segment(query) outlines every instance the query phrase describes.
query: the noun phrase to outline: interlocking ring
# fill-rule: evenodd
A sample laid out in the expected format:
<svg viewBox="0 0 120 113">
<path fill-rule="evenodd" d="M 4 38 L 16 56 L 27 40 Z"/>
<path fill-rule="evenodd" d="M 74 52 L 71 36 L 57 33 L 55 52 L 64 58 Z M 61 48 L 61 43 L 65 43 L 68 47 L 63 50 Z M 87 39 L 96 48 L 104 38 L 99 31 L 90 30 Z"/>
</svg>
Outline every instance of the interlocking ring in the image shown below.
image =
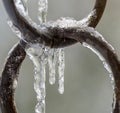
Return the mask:
<svg viewBox="0 0 120 113">
<path fill-rule="evenodd" d="M 9 16 L 14 25 L 15 26 L 19 29 L 22 34 L 24 38 L 15 46 L 9 55 L 5 64 L 5 66 L 3 70 L 2 75 L 0 79 L 0 104 L 2 113 L 17 113 L 16 107 L 14 101 L 14 92 L 15 90 L 13 86 L 14 86 L 14 81 L 18 79 L 18 77 L 19 69 L 26 55 L 26 53 L 24 50 L 26 43 L 38 43 L 43 44 L 47 46 L 55 48 L 64 47 L 73 44 L 77 42 L 81 42 L 85 46 L 90 46 L 92 50 L 97 50 L 103 57 L 106 61 L 110 67 L 113 74 L 114 80 L 114 88 L 116 101 L 114 101 L 113 108 L 113 113 L 120 113 L 120 63 L 113 49 L 103 38 L 98 32 L 93 29 L 98 23 L 104 11 L 105 6 L 107 0 L 96 0 L 95 6 L 94 7 L 90 14 L 85 18 L 84 17 L 84 21 L 73 21 L 73 23 L 75 22 L 76 23 L 77 22 L 79 26 L 64 27 L 60 27 L 62 22 L 62 21 L 58 23 L 57 21 L 52 23 L 57 25 L 55 27 L 51 24 L 46 23 L 41 26 L 44 26 L 44 29 L 38 29 L 30 24 L 23 15 L 22 16 L 15 5 L 14 0 L 3 0 L 4 5 Z"/>
</svg>

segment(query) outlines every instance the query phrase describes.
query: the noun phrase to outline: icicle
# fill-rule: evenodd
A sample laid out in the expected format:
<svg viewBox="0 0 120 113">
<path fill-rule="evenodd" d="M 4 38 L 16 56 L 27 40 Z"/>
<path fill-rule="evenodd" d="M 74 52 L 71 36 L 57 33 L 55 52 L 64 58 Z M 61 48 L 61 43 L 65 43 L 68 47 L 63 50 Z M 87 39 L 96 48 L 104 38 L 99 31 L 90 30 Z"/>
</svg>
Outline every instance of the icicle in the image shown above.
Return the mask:
<svg viewBox="0 0 120 113">
<path fill-rule="evenodd" d="M 64 60 L 64 49 L 62 48 L 63 49 L 59 49 L 59 53 L 58 56 L 59 54 L 58 59 L 58 76 L 59 74 L 58 81 L 58 90 L 60 94 L 63 94 L 64 92 L 64 69 L 65 65 Z"/>
<path fill-rule="evenodd" d="M 47 12 L 48 6 L 48 1 L 46 0 L 39 0 L 38 3 L 38 19 L 40 22 L 41 23 L 47 22 L 46 21 Z"/>
<path fill-rule="evenodd" d="M 38 113 L 45 113 L 45 103 L 46 89 L 45 85 L 46 77 L 46 73 L 45 66 L 47 62 L 46 61 L 46 52 L 45 48 L 38 45 L 33 45 L 26 50 L 26 51 L 30 58 L 33 62 L 35 67 L 35 72 L 34 79 L 35 77 L 34 89 L 37 95 L 37 100 L 38 102 L 35 108 L 35 112 Z"/>
<path fill-rule="evenodd" d="M 40 67 L 38 68 L 41 68 L 37 70 L 36 68 L 35 71 L 35 78 L 34 89 L 36 92 L 37 96 L 37 100 L 38 102 L 35 108 L 35 112 L 38 113 L 45 113 L 45 103 L 46 89 L 45 84 L 46 76 L 45 78 L 46 74 L 45 69 L 45 65 L 44 61 L 39 61 L 40 59 L 37 61 L 40 63 Z"/>
<path fill-rule="evenodd" d="M 50 49 L 49 52 L 48 60 L 49 70 L 49 82 L 51 85 L 55 84 L 55 79 L 56 69 L 56 65 L 58 53 L 58 49 Z"/>
<path fill-rule="evenodd" d="M 34 85 L 34 89 L 37 95 L 37 104 L 35 108 L 35 112 L 38 113 L 45 113 L 45 105 L 46 89 L 45 85 L 46 77 L 46 69 L 45 69 L 47 62 L 49 65 L 49 80 L 50 84 L 54 84 L 55 82 L 55 72 L 56 68 L 55 67 L 57 62 L 58 64 L 58 75 L 59 73 L 58 82 L 59 87 L 58 89 L 60 94 L 63 94 L 64 90 L 64 65 L 65 67 L 64 60 L 64 49 L 51 49 L 47 47 L 42 46 L 38 44 L 34 44 L 32 45 L 26 49 L 26 51 L 33 63 L 35 67 L 34 70 L 35 70 L 35 74 L 34 76 L 35 80 Z"/>
</svg>

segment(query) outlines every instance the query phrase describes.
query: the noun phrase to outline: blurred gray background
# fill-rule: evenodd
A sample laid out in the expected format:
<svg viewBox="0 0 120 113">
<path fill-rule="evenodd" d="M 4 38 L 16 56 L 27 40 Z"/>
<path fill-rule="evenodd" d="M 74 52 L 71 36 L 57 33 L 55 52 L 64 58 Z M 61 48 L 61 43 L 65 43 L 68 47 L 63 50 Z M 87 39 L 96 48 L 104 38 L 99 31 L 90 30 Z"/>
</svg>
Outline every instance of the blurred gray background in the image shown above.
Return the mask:
<svg viewBox="0 0 120 113">
<path fill-rule="evenodd" d="M 112 108 L 112 99 L 113 93 L 112 86 L 110 82 L 110 79 L 107 72 L 103 67 L 102 63 L 94 53 L 78 44 L 72 46 L 65 49 L 65 66 L 66 64 L 65 71 L 65 93 L 62 95 L 58 94 L 57 88 L 57 84 L 50 86 L 48 82 L 48 74 L 47 79 L 46 85 L 47 89 L 46 104 L 46 113 L 110 113 Z M 33 66 L 31 62 L 27 56 L 26 59 L 22 65 L 20 72 L 20 75 L 17 90 L 16 88 L 15 98 L 17 106 L 19 113 L 34 113 L 34 108 L 36 101 L 36 95 L 33 89 L 33 84 L 34 80 L 33 75 Z M 103 35 L 108 42 L 112 44 L 115 49 L 119 58 L 120 55 L 120 36 L 119 38 L 120 32 L 120 13 L 119 15 L 120 7 L 120 0 L 108 0 L 107 6 L 105 10 L 104 14 L 101 20 L 96 29 Z M 48 0 L 49 4 L 49 8 L 48 13 L 47 20 L 55 20 L 61 17 L 73 17 L 78 20 L 81 19 L 89 13 L 92 8 L 94 4 L 95 0 Z M 8 52 L 12 47 L 18 40 L 12 32 L 8 26 L 6 21 L 7 19 L 7 15 L 5 11 L 1 0 L 0 3 L 0 70 L 2 70 L 3 65 Z M 38 22 L 37 17 L 37 0 L 28 0 L 29 9 L 31 18 L 36 22 Z"/>
</svg>

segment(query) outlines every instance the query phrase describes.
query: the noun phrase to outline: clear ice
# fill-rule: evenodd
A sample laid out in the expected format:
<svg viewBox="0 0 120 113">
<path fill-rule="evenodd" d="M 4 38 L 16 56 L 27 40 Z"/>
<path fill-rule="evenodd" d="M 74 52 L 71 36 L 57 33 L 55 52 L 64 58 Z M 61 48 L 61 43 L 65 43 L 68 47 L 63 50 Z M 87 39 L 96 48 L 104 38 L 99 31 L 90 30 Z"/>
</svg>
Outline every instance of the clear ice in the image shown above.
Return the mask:
<svg viewBox="0 0 120 113">
<path fill-rule="evenodd" d="M 33 63 L 35 68 L 34 67 L 35 72 L 34 79 L 35 77 L 34 88 L 34 89 L 37 95 L 37 104 L 35 108 L 35 112 L 38 113 L 45 113 L 45 105 L 46 89 L 45 83 L 46 79 L 46 64 L 50 65 L 49 66 L 49 80 L 50 84 L 54 84 L 55 82 L 55 76 L 56 68 L 56 64 L 58 64 L 58 76 L 59 74 L 58 81 L 58 90 L 60 94 L 63 94 L 64 90 L 64 65 L 65 67 L 64 60 L 64 49 L 51 49 L 47 47 L 46 47 L 38 44 L 33 45 L 35 44 L 32 45 L 26 49 L 26 51 Z"/>
<path fill-rule="evenodd" d="M 60 94 L 63 94 L 64 92 L 64 69 L 65 65 L 64 60 L 64 49 L 60 49 L 58 55 L 58 76 L 59 74 L 58 81 L 58 90 Z"/>
<path fill-rule="evenodd" d="M 55 84 L 55 79 L 56 70 L 55 66 L 56 68 L 57 56 L 57 50 L 55 49 L 51 49 L 49 52 L 48 60 L 49 70 L 49 82 L 51 85 Z"/>
<path fill-rule="evenodd" d="M 44 50 L 44 47 L 41 47 L 37 45 L 33 45 L 33 46 L 27 49 L 27 51 L 26 51 L 30 58 L 32 60 L 35 67 L 34 69 L 35 71 L 34 79 L 35 79 L 34 85 L 34 89 L 37 95 L 37 100 L 38 102 L 35 108 L 35 112 L 38 113 L 45 113 L 45 101 L 46 91 L 45 87 L 46 75 L 45 66 L 46 62 L 45 58 L 46 60 L 46 55 L 44 54 L 46 54 Z"/>
</svg>

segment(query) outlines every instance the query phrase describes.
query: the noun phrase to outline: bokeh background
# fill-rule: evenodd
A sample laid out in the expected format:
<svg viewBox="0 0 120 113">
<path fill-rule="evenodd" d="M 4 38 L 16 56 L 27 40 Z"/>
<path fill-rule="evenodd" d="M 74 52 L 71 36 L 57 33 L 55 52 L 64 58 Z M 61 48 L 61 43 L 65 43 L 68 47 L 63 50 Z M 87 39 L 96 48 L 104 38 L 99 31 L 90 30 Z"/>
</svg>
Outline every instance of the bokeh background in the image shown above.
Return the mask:
<svg viewBox="0 0 120 113">
<path fill-rule="evenodd" d="M 46 104 L 46 113 L 103 113 L 110 113 L 112 108 L 113 91 L 109 76 L 107 72 L 104 68 L 101 62 L 95 54 L 86 48 L 82 47 L 79 43 L 72 46 L 65 48 L 65 66 L 66 64 L 65 71 L 65 93 L 62 95 L 58 94 L 57 87 L 57 83 L 51 87 L 48 82 L 48 74 L 47 79 L 46 85 L 47 89 Z M 36 103 L 36 95 L 33 89 L 33 84 L 34 80 L 33 75 L 33 66 L 31 62 L 27 56 L 24 62 L 21 67 L 19 79 L 18 86 L 16 90 L 15 97 L 16 102 L 19 113 L 34 113 L 34 107 Z M 96 29 L 103 35 L 108 42 L 112 44 L 116 51 L 119 58 L 120 54 L 120 13 L 119 15 L 120 7 L 120 0 L 108 0 L 107 6 L 105 10 L 104 14 L 101 20 Z M 89 13 L 92 8 L 94 4 L 95 0 L 48 0 L 49 4 L 49 8 L 48 13 L 47 20 L 55 20 L 61 17 L 73 17 L 78 20 L 82 19 L 84 17 Z M 7 15 L 5 11 L 1 0 L 0 1 L 0 70 L 2 70 L 3 65 L 8 52 L 12 47 L 19 39 L 14 35 L 10 29 L 7 24 Z M 29 0 L 28 4 L 31 18 L 38 23 L 37 16 L 37 0 Z"/>
</svg>

